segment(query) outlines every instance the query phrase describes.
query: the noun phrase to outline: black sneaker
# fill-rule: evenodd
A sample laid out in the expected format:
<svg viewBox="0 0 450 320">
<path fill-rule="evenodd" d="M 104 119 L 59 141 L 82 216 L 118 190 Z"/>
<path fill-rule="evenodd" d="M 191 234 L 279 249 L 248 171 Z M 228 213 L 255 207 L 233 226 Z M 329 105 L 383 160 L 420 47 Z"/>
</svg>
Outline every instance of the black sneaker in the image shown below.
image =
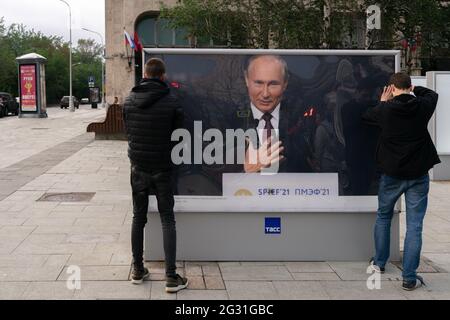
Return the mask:
<svg viewBox="0 0 450 320">
<path fill-rule="evenodd" d="M 371 258 L 370 263 L 369 261 L 370 265 L 374 271 L 378 273 L 383 274 L 385 273 L 385 267 L 379 267 L 379 266 L 375 264 L 374 259 L 375 258 Z"/>
<path fill-rule="evenodd" d="M 414 281 L 408 281 L 404 280 L 401 288 L 407 291 L 412 291 L 423 286 L 426 286 L 424 281 L 422 277 L 421 276 L 417 276 L 417 279 Z"/>
<path fill-rule="evenodd" d="M 183 289 L 187 288 L 187 287 L 189 283 L 187 278 L 184 278 L 177 274 L 175 277 L 167 277 L 166 280 L 166 289 L 165 287 L 166 292 L 171 293 L 175 293 Z"/>
<path fill-rule="evenodd" d="M 137 268 L 133 267 L 133 270 L 131 276 L 131 282 L 134 284 L 142 284 L 144 280 L 144 279 L 148 278 L 149 274 L 150 274 L 147 268 Z"/>
</svg>

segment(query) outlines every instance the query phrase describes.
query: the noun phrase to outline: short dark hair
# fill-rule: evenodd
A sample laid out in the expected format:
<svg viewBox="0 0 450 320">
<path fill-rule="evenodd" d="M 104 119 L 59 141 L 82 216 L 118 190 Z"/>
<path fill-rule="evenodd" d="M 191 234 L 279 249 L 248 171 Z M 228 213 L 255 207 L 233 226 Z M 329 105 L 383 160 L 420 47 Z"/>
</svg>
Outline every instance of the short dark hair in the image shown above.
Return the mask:
<svg viewBox="0 0 450 320">
<path fill-rule="evenodd" d="M 166 68 L 164 63 L 161 59 L 157 58 L 152 58 L 146 63 L 145 68 L 145 72 L 147 77 L 152 78 L 161 78 L 166 72 Z"/>
<path fill-rule="evenodd" d="M 412 82 L 411 78 L 408 74 L 401 72 L 394 74 L 390 79 L 390 84 L 395 86 L 397 89 L 404 90 L 411 88 L 412 84 Z"/>
</svg>

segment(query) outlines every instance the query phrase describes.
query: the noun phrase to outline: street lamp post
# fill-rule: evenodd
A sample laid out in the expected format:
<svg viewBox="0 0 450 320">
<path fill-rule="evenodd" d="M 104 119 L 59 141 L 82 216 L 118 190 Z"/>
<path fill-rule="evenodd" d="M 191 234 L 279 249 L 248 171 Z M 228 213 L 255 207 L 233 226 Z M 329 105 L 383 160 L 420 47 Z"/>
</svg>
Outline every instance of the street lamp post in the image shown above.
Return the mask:
<svg viewBox="0 0 450 320">
<path fill-rule="evenodd" d="M 70 91 L 69 98 L 69 108 L 70 112 L 75 112 L 75 109 L 73 101 L 72 84 L 72 29 L 71 16 L 72 16 L 71 12 L 71 8 L 69 4 L 64 0 L 58 0 L 60 1 L 67 5 L 69 9 L 69 15 L 70 43 L 70 50 L 69 67 L 70 65 L 69 72 Z"/>
<path fill-rule="evenodd" d="M 81 28 L 84 30 L 95 34 L 99 36 L 101 40 L 102 46 L 102 52 L 103 50 L 102 59 L 103 59 L 102 62 L 102 106 L 104 109 L 105 105 L 105 62 L 103 61 L 105 58 L 105 47 L 103 37 L 100 33 L 86 28 Z"/>
</svg>

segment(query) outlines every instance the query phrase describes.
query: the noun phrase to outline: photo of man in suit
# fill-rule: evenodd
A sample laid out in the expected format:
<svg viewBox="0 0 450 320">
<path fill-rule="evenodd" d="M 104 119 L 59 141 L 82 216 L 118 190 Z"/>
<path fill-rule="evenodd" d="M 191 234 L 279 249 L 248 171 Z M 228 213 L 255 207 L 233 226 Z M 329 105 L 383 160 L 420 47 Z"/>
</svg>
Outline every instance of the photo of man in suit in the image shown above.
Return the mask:
<svg viewBox="0 0 450 320">
<path fill-rule="evenodd" d="M 297 106 L 288 104 L 284 99 L 284 95 L 289 83 L 289 72 L 287 63 L 282 57 L 275 55 L 259 55 L 249 58 L 245 72 L 245 80 L 248 91 L 249 104 L 237 112 L 239 127 L 245 130 L 256 129 L 258 133 L 258 141 L 257 146 L 249 145 L 246 152 L 246 159 L 242 172 L 251 173 L 258 173 L 269 166 L 259 161 L 250 161 L 249 152 L 250 147 L 260 150 L 267 147 L 268 141 L 276 137 L 275 141 L 280 141 L 273 145 L 270 154 L 281 154 L 270 163 L 279 161 L 278 172 L 312 172 L 310 150 L 302 133 L 302 110 Z"/>
<path fill-rule="evenodd" d="M 256 50 L 252 55 L 247 51 L 226 54 L 197 52 L 190 54 L 168 53 L 163 56 L 169 67 L 169 83 L 183 108 L 186 116 L 183 127 L 188 133 L 183 141 L 190 159 L 177 167 L 176 194 L 182 196 L 223 196 L 224 175 L 238 173 L 270 174 L 275 173 L 339 173 L 339 194 L 343 196 L 371 195 L 377 186 L 377 180 L 371 178 L 374 174 L 362 176 L 355 168 L 367 168 L 366 163 L 360 164 L 362 151 L 357 146 L 362 143 L 365 150 L 372 146 L 374 141 L 361 132 L 358 124 L 361 119 L 351 116 L 359 110 L 355 105 L 350 105 L 343 111 L 345 104 L 356 99 L 361 79 L 367 79 L 366 90 L 374 92 L 385 83 L 384 79 L 394 72 L 395 57 L 389 57 L 382 61 L 370 55 L 356 56 L 344 56 L 333 53 L 315 56 L 292 52 L 281 56 L 262 50 Z M 279 152 L 280 157 L 268 158 L 277 162 L 276 171 L 268 170 L 267 164 L 250 161 L 253 150 L 267 152 L 268 132 L 274 138 L 270 157 Z M 242 179 L 252 177 L 241 175 Z"/>
</svg>

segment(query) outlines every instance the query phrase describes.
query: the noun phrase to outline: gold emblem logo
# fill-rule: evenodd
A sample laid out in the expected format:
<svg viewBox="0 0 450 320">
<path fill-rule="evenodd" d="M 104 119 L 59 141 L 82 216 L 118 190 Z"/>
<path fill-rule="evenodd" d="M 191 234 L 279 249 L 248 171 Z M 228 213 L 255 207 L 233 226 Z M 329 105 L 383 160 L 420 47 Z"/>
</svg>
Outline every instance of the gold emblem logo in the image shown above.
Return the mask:
<svg viewBox="0 0 450 320">
<path fill-rule="evenodd" d="M 238 190 L 235 194 L 235 196 L 253 196 L 253 195 L 249 190 L 245 189 L 242 189 Z"/>
<path fill-rule="evenodd" d="M 31 90 L 33 86 L 31 83 L 32 82 L 26 82 L 25 86 L 24 86 L 27 90 L 27 94 L 31 94 Z"/>
</svg>

